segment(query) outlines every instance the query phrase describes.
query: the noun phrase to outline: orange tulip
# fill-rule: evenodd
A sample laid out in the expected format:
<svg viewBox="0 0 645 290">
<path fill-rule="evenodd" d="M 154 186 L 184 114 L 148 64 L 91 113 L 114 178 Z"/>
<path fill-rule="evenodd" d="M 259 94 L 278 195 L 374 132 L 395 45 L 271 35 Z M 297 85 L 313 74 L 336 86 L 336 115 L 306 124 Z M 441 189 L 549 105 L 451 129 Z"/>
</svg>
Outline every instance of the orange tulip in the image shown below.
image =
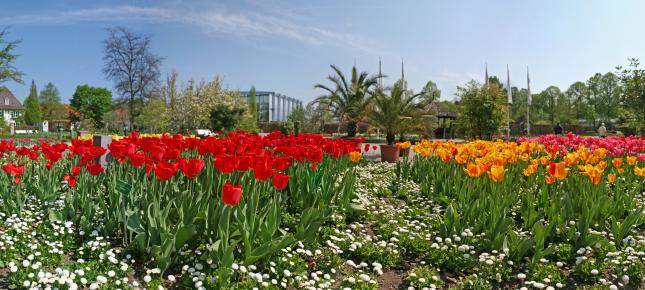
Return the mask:
<svg viewBox="0 0 645 290">
<path fill-rule="evenodd" d="M 603 170 L 607 167 L 608 163 L 607 162 L 603 160 L 603 161 L 598 162 L 598 163 L 597 167 L 598 165 L 601 169 L 601 170 L 605 171 Z"/>
<path fill-rule="evenodd" d="M 400 149 L 407 149 L 411 147 L 411 143 L 408 141 L 404 142 L 398 142 L 394 145 Z"/>
<path fill-rule="evenodd" d="M 349 157 L 352 162 L 358 162 L 361 158 L 361 153 L 357 151 L 353 151 L 349 153 Z"/>
<path fill-rule="evenodd" d="M 623 174 L 625 170 L 625 169 L 621 167 L 622 168 L 618 168 L 617 170 L 619 174 Z"/>
<path fill-rule="evenodd" d="M 578 162 L 578 157 L 579 157 L 577 153 L 573 152 L 566 155 L 564 161 L 565 159 L 565 165 L 568 167 L 574 164 L 577 164 Z"/>
<path fill-rule="evenodd" d="M 537 165 L 530 165 L 525 169 L 523 170 L 523 174 L 528 177 L 536 173 L 537 171 Z"/>
<path fill-rule="evenodd" d="M 628 165 L 633 166 L 636 164 L 637 158 L 636 156 L 629 156 L 626 158 Z"/>
<path fill-rule="evenodd" d="M 611 161 L 614 167 L 619 167 L 621 166 L 623 161 L 622 158 L 613 158 L 615 159 L 611 159 L 613 160 Z"/>
<path fill-rule="evenodd" d="M 539 163 L 541 161 L 537 158 L 533 159 L 531 159 L 531 165 L 536 165 L 536 167 Z"/>
<path fill-rule="evenodd" d="M 553 161 L 550 165 L 548 170 L 549 174 L 556 178 L 560 180 L 564 180 L 566 177 L 568 173 L 568 169 L 563 162 L 557 163 L 553 163 Z"/>
<path fill-rule="evenodd" d="M 604 159 L 606 155 L 607 149 L 603 148 L 598 148 L 594 150 L 593 155 L 599 159 Z"/>
<path fill-rule="evenodd" d="M 581 174 L 587 175 L 590 179 L 591 182 L 595 185 L 599 183 L 602 177 L 602 173 L 603 171 L 600 166 L 597 165 L 595 166 L 588 164 L 585 167 L 585 171 Z"/>
<path fill-rule="evenodd" d="M 545 176 L 545 182 L 548 184 L 552 184 L 555 182 L 555 178 L 552 175 L 548 174 L 546 175 Z"/>
<path fill-rule="evenodd" d="M 488 172 L 489 177 L 496 182 L 500 182 L 503 181 L 505 173 L 505 170 L 503 166 L 495 165 L 493 165 Z"/>
<path fill-rule="evenodd" d="M 616 178 L 616 174 L 608 174 L 607 177 L 608 182 L 611 184 L 613 184 L 615 182 Z"/>
<path fill-rule="evenodd" d="M 464 164 L 468 160 L 468 156 L 463 154 L 460 154 L 455 156 L 455 161 L 460 164 Z"/>
<path fill-rule="evenodd" d="M 477 177 L 481 176 L 484 172 L 480 166 L 472 163 L 468 161 L 467 168 L 464 168 L 464 172 L 465 172 L 471 177 Z"/>
</svg>

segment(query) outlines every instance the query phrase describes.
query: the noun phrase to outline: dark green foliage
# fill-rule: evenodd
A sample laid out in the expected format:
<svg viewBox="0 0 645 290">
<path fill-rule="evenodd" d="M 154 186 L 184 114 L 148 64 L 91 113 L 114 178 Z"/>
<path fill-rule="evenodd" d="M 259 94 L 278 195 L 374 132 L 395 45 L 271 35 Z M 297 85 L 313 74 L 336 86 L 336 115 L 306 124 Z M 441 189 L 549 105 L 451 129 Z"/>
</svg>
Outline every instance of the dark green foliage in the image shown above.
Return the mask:
<svg viewBox="0 0 645 290">
<path fill-rule="evenodd" d="M 505 109 L 504 110 L 505 92 L 495 85 L 490 85 L 486 87 L 482 87 L 473 80 L 464 87 L 458 87 L 458 96 L 461 98 L 460 103 L 460 110 L 458 119 L 459 125 L 465 132 L 469 136 L 479 138 L 489 138 L 496 133 L 501 124 L 504 119 Z"/>
<path fill-rule="evenodd" d="M 42 120 L 42 115 L 41 108 L 39 103 L 37 89 L 34 81 L 32 80 L 31 88 L 30 90 L 30 94 L 25 100 L 24 107 L 25 105 L 25 113 L 24 117 L 25 121 L 28 125 L 37 126 Z"/>
<path fill-rule="evenodd" d="M 234 130 L 240 121 L 244 112 L 244 108 L 232 108 L 228 106 L 224 105 L 217 105 L 212 109 L 210 114 L 211 128 L 216 131 L 229 131 Z"/>
<path fill-rule="evenodd" d="M 96 128 L 103 128 L 103 115 L 111 109 L 112 93 L 108 90 L 106 88 L 92 87 L 88 85 L 78 85 L 70 102 L 71 106 L 80 114 L 72 116 L 73 121 L 78 121 L 82 119 L 90 120 Z"/>
<path fill-rule="evenodd" d="M 632 111 L 639 121 L 637 122 L 640 132 L 645 128 L 645 69 L 641 69 L 638 59 L 629 59 L 630 63 L 628 69 L 623 69 L 622 67 L 618 67 L 620 80 L 621 80 L 623 87 L 622 101 L 626 108 Z"/>
<path fill-rule="evenodd" d="M 50 121 L 53 120 L 59 120 L 66 119 L 66 114 L 65 109 L 61 102 L 61 99 L 59 91 L 53 83 L 49 82 L 41 92 L 40 91 L 39 99 L 42 112 L 42 119 Z"/>
<path fill-rule="evenodd" d="M 356 67 L 352 68 L 351 77 L 348 81 L 338 67 L 330 65 L 335 74 L 331 75 L 327 78 L 334 86 L 327 86 L 320 84 L 315 85 L 315 88 L 321 88 L 328 94 L 319 98 L 314 101 L 327 104 L 340 120 L 347 123 L 347 131 L 348 137 L 355 137 L 358 123 L 367 114 L 370 102 L 371 89 L 377 85 L 378 76 L 371 76 L 366 72 L 359 73 Z"/>
<path fill-rule="evenodd" d="M 0 84 L 4 82 L 11 80 L 19 83 L 23 83 L 22 80 L 23 73 L 17 70 L 13 65 L 18 55 L 13 52 L 19 43 L 19 41 L 8 41 L 3 38 L 9 33 L 4 29 L 0 31 Z"/>
<path fill-rule="evenodd" d="M 253 120 L 258 121 L 258 110 L 257 101 L 256 90 L 255 86 L 252 86 L 249 93 L 249 110 L 253 117 Z"/>
</svg>

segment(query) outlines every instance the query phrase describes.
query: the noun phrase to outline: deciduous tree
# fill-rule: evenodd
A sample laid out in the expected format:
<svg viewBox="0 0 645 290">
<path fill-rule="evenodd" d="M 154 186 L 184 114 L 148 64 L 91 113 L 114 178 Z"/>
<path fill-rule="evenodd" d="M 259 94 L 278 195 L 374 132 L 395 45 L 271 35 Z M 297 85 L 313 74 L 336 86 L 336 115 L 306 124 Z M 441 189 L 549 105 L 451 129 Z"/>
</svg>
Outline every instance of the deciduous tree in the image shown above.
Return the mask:
<svg viewBox="0 0 645 290">
<path fill-rule="evenodd" d="M 110 110 L 112 102 L 112 93 L 105 88 L 93 87 L 86 84 L 77 86 L 76 90 L 69 104 L 80 114 L 80 118 L 86 119 L 91 121 L 95 129 L 99 129 L 104 127 L 103 119 L 103 115 Z M 75 116 L 73 121 L 80 121 Z"/>
<path fill-rule="evenodd" d="M 168 127 L 170 122 L 169 117 L 167 113 L 167 106 L 165 101 L 161 97 L 157 96 L 153 96 L 149 98 L 146 104 L 142 110 L 141 114 L 135 119 L 138 126 L 139 127 L 146 131 L 164 133 Z"/>
<path fill-rule="evenodd" d="M 460 110 L 458 119 L 458 124 L 465 132 L 469 136 L 479 138 L 489 138 L 497 132 L 505 117 L 505 110 L 504 108 L 506 100 L 505 90 L 500 89 L 498 86 L 480 86 L 476 81 L 471 81 L 464 87 L 458 87 L 457 95 L 460 99 Z"/>
<path fill-rule="evenodd" d="M 638 120 L 640 130 L 645 129 L 645 70 L 641 68 L 638 59 L 633 58 L 629 60 L 629 68 L 618 67 L 620 78 L 624 88 L 623 92 L 622 101 L 626 108 L 632 112 Z"/>
<path fill-rule="evenodd" d="M 108 28 L 108 38 L 103 42 L 104 48 L 104 66 L 103 71 L 108 79 L 114 81 L 116 90 L 120 97 L 119 102 L 126 104 L 128 108 L 130 120 L 130 129 L 132 129 L 134 119 L 140 114 L 142 109 L 151 93 L 158 87 L 160 72 L 159 67 L 163 59 L 151 52 L 151 38 L 147 35 L 135 33 L 123 27 Z"/>
</svg>

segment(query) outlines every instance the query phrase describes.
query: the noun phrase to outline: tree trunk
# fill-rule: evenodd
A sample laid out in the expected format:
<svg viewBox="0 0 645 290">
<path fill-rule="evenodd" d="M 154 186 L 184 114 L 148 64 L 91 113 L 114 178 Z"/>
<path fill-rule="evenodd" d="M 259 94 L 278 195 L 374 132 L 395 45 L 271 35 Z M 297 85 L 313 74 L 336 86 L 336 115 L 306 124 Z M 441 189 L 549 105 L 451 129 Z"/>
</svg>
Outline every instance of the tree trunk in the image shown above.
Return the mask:
<svg viewBox="0 0 645 290">
<path fill-rule="evenodd" d="M 391 133 L 387 132 L 389 133 L 386 133 L 386 141 L 388 145 L 393 145 L 394 143 L 395 138 L 395 134 Z"/>
<path fill-rule="evenodd" d="M 357 132 L 357 122 L 353 121 L 348 121 L 347 126 L 347 137 L 355 137 Z"/>
</svg>

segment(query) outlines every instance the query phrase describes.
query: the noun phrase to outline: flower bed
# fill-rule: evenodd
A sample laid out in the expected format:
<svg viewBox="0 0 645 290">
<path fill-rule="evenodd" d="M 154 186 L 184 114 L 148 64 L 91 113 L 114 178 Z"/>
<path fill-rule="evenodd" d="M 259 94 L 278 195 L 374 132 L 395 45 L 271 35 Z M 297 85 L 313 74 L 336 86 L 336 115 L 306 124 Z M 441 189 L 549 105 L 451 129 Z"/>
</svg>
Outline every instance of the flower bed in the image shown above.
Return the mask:
<svg viewBox="0 0 645 290">
<path fill-rule="evenodd" d="M 131 136 L 114 141 L 107 149 L 114 159 L 106 168 L 93 160 L 107 151 L 85 141 L 20 148 L 0 142 L 1 187 L 9 189 L 0 193 L 0 288 L 119 289 L 220 289 L 438 289 L 551 288 L 636 289 L 642 285 L 645 259 L 644 209 L 642 146 L 623 145 L 637 151 L 614 154 L 601 147 L 528 142 L 513 143 L 480 141 L 463 144 L 423 141 L 411 147 L 417 155 L 394 164 L 368 162 L 360 157 L 360 140 L 333 140 L 314 135 L 285 136 L 277 133 L 264 137 L 237 132 L 221 138 L 196 139 L 182 136 Z"/>
</svg>

